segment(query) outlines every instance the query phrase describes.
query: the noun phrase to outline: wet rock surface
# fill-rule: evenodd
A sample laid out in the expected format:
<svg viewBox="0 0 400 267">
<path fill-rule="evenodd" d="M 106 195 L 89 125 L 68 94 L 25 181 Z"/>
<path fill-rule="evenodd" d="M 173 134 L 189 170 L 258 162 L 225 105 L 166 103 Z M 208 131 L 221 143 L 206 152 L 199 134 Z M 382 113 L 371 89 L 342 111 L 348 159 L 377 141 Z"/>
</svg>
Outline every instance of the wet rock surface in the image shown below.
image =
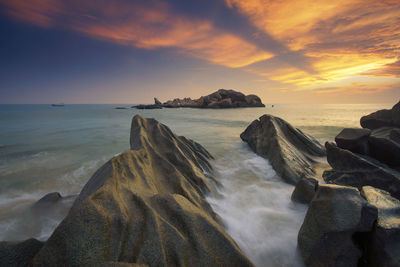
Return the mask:
<svg viewBox="0 0 400 267">
<path fill-rule="evenodd" d="M 378 219 L 373 230 L 369 236 L 369 241 L 367 259 L 371 266 L 400 266 L 400 201 L 397 199 L 392 197 L 388 192 L 368 186 L 362 188 L 361 193 L 368 202 L 378 209 Z"/>
<path fill-rule="evenodd" d="M 400 174 L 399 170 L 400 156 L 400 126 L 399 122 L 400 102 L 390 110 L 381 110 L 361 118 L 361 128 L 345 129 L 335 138 L 336 144 L 328 142 L 325 144 L 328 162 L 333 169 L 323 172 L 323 178 L 328 184 L 319 186 L 316 194 L 312 199 L 305 219 L 298 236 L 298 245 L 305 262 L 306 266 L 400 266 Z M 303 182 L 299 188 L 305 188 L 309 189 L 313 186 Z"/>
<path fill-rule="evenodd" d="M 318 180 L 317 180 L 313 178 L 303 178 L 297 183 L 293 192 L 291 196 L 291 200 L 295 202 L 306 204 L 310 203 L 314 196 L 318 188 Z"/>
<path fill-rule="evenodd" d="M 305 218 L 298 235 L 298 247 L 305 262 L 306 266 L 356 266 L 362 256 L 362 252 L 359 248 L 357 242 L 354 238 L 355 234 L 369 232 L 373 229 L 373 225 L 377 218 L 377 209 L 360 196 L 359 191 L 353 187 L 330 185 L 320 185 L 315 196 L 311 202 Z"/>
<path fill-rule="evenodd" d="M 345 128 L 335 137 L 335 141 L 338 147 L 349 150 L 353 152 L 367 155 L 369 152 L 368 138 L 371 134 L 371 130 L 367 129 L 357 128 Z"/>
<path fill-rule="evenodd" d="M 350 151 L 339 148 L 335 144 L 326 142 L 327 159 L 333 170 L 326 170 L 323 175 L 324 179 L 327 183 L 353 186 L 358 188 L 361 190 L 362 187 L 367 185 L 382 189 L 389 192 L 397 198 L 400 198 L 400 173 L 384 164 L 370 157 L 354 153 Z"/>
<path fill-rule="evenodd" d="M 360 123 L 363 128 L 367 128 L 372 130 L 375 129 L 383 127 L 395 127 L 400 128 L 400 102 L 397 103 L 397 104 L 392 107 L 392 109 L 388 110 L 380 110 L 365 116 L 364 116 L 360 119 Z"/>
<path fill-rule="evenodd" d="M 35 239 L 31 238 L 22 242 L 0 242 L 0 266 L 5 267 L 9 266 L 10 267 L 28 267 L 31 263 L 33 258 L 43 246 L 43 242 L 41 242 Z"/>
<path fill-rule="evenodd" d="M 205 200 L 204 195 L 213 189 L 212 176 L 206 177 L 204 171 L 212 173 L 209 161 L 212 157 L 200 144 L 174 134 L 167 126 L 160 124 L 156 120 L 135 116 L 132 121 L 131 134 L 131 149 L 113 158 L 99 169 L 87 183 L 73 205 L 67 216 L 60 224 L 33 260 L 33 266 L 55 266 L 59 264 L 70 266 L 125 266 L 129 264 L 139 264 L 151 266 L 251 266 L 252 264 L 222 227 L 217 216 Z"/>
<path fill-rule="evenodd" d="M 310 136 L 295 128 L 282 119 L 271 115 L 264 115 L 258 119 L 252 122 L 240 136 L 243 141 L 247 142 L 252 150 L 259 155 L 268 159 L 271 163 L 274 169 L 286 182 L 294 185 L 303 178 L 315 178 L 317 174 L 316 168 L 323 164 L 326 153 L 324 148 L 317 140 Z"/>
</svg>

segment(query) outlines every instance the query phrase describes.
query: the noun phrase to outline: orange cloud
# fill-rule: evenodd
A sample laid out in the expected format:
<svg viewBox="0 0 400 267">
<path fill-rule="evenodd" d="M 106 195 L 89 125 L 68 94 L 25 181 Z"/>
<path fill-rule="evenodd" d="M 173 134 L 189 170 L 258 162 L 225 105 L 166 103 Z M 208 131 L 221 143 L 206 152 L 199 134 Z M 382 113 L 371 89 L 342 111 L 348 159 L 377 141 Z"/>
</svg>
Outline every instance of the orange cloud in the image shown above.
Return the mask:
<svg viewBox="0 0 400 267">
<path fill-rule="evenodd" d="M 182 15 L 172 13 L 164 2 L 156 1 L 152 5 L 136 4 L 125 0 L 111 1 L 45 0 L 35 0 L 27 1 L 23 0 L 7 1 L 2 0 L 7 9 L 8 14 L 16 18 L 36 25 L 49 27 L 56 25 L 81 32 L 92 36 L 123 44 L 146 49 L 152 49 L 164 47 L 179 48 L 180 52 L 218 64 L 230 67 L 241 67 L 273 57 L 272 53 L 265 51 L 250 43 L 234 35 L 215 28 L 210 22 L 204 20 L 189 18 Z"/>
<path fill-rule="evenodd" d="M 391 77 L 395 77 L 400 78 L 400 59 L 399 61 L 389 64 L 386 65 L 381 68 L 373 69 L 367 72 L 363 73 L 363 75 L 370 76 L 376 76 Z"/>
<path fill-rule="evenodd" d="M 354 95 L 372 95 L 381 93 L 384 91 L 390 90 L 394 88 L 400 88 L 400 83 L 367 83 L 353 82 L 345 86 L 333 87 L 328 87 L 316 88 L 314 91 L 318 94 L 332 94 L 339 95 L 337 94 Z"/>
<path fill-rule="evenodd" d="M 397 61 L 400 50 L 400 2 L 391 0 L 378 1 L 366 0 L 340 0 L 336 1 L 326 0 L 288 0 L 284 1 L 262 0 L 225 0 L 228 6 L 237 10 L 248 18 L 255 27 L 285 44 L 291 49 L 302 53 L 312 62 L 312 66 L 316 73 L 310 73 L 286 64 L 277 65 L 276 69 L 267 72 L 260 68 L 256 69 L 252 66 L 252 71 L 273 80 L 293 85 L 302 90 L 318 84 L 325 84 L 348 79 L 362 75 L 387 76 L 398 77 L 398 65 L 391 65 Z M 367 92 L 365 89 L 358 92 Z"/>
</svg>

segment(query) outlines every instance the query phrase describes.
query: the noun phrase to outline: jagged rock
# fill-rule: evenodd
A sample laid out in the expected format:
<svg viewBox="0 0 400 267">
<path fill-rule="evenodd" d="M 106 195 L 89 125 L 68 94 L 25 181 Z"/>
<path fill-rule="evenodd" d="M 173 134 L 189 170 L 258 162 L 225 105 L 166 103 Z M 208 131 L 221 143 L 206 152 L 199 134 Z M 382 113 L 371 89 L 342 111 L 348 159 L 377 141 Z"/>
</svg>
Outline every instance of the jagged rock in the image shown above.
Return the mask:
<svg viewBox="0 0 400 267">
<path fill-rule="evenodd" d="M 338 147 L 342 148 L 343 149 L 347 149 L 353 152 L 367 155 L 369 152 L 368 137 L 371 133 L 371 130 L 367 129 L 357 128 L 345 128 L 335 137 L 335 141 Z"/>
<path fill-rule="evenodd" d="M 315 196 L 310 204 L 305 218 L 298 235 L 298 247 L 306 265 L 307 266 L 357 266 L 358 262 L 362 255 L 353 237 L 357 233 L 370 232 L 377 217 L 377 210 L 361 197 L 358 190 L 352 187 L 339 186 L 335 185 L 320 185 Z"/>
<path fill-rule="evenodd" d="M 361 193 L 366 200 L 378 209 L 378 217 L 377 222 L 369 238 L 369 244 L 367 247 L 368 251 L 367 255 L 367 259 L 369 263 L 369 266 L 400 266 L 400 201 L 392 197 L 388 192 L 368 186 L 362 188 Z"/>
<path fill-rule="evenodd" d="M 53 193 L 49 193 L 44 196 L 35 203 L 34 206 L 40 206 L 49 204 L 53 204 L 53 203 L 57 202 L 63 198 L 59 192 L 51 192 Z"/>
<path fill-rule="evenodd" d="M 0 266 L 9 267 L 26 267 L 30 266 L 33 258 L 43 246 L 43 243 L 33 238 L 20 242 L 0 242 Z"/>
<path fill-rule="evenodd" d="M 157 105 L 161 106 L 162 104 L 155 96 L 154 101 L 156 106 Z"/>
<path fill-rule="evenodd" d="M 370 155 L 376 159 L 382 162 L 391 166 L 400 166 L 400 128 L 382 127 L 372 131 L 368 139 L 369 144 L 370 148 Z"/>
<path fill-rule="evenodd" d="M 314 196 L 318 188 L 318 180 L 311 178 L 304 178 L 297 182 L 295 189 L 292 194 L 291 196 L 291 200 L 295 202 L 306 204 L 310 203 Z"/>
<path fill-rule="evenodd" d="M 395 105 L 389 110 L 380 110 L 365 116 L 364 116 L 360 119 L 360 123 L 363 128 L 367 128 L 372 130 L 375 129 L 383 127 L 400 127 L 400 102 Z"/>
<path fill-rule="evenodd" d="M 316 178 L 316 169 L 324 159 L 325 151 L 322 145 L 312 137 L 293 127 L 282 119 L 269 115 L 263 115 L 260 119 L 252 122 L 240 136 L 243 141 L 247 142 L 252 150 L 259 155 L 268 159 L 277 173 L 287 182 L 294 185 L 303 178 Z"/>
<path fill-rule="evenodd" d="M 361 190 L 362 187 L 367 185 L 382 189 L 390 193 L 397 198 L 400 198 L 400 173 L 389 167 L 370 157 L 354 153 L 350 151 L 339 148 L 334 144 L 328 142 L 325 144 L 327 155 L 327 159 L 333 170 L 325 171 L 323 175 L 324 179 L 327 183 L 352 186 L 356 187 Z"/>
<path fill-rule="evenodd" d="M 214 189 L 210 179 L 205 176 L 204 171 L 212 172 L 208 160 L 212 157 L 202 146 L 195 142 L 175 135 L 169 128 L 153 119 L 146 119 L 137 115 L 132 120 L 130 143 L 131 149 L 111 159 L 98 170 L 84 187 L 67 216 L 60 224 L 34 259 L 34 266 L 95 266 L 99 265 L 114 266 L 122 266 L 131 263 L 155 266 L 252 266 L 250 262 L 220 225 L 218 218 L 204 198 L 204 194 Z"/>
</svg>

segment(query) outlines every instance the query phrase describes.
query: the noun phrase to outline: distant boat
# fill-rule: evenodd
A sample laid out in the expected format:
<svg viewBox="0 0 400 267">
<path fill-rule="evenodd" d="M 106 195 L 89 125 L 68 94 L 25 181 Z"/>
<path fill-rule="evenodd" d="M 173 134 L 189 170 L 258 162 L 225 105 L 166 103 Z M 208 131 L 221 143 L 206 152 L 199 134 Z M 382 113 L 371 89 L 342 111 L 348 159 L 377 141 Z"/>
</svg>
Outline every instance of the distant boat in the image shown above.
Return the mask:
<svg viewBox="0 0 400 267">
<path fill-rule="evenodd" d="M 50 106 L 55 107 L 63 107 L 66 105 L 63 103 L 59 103 L 61 104 L 53 104 Z"/>
</svg>

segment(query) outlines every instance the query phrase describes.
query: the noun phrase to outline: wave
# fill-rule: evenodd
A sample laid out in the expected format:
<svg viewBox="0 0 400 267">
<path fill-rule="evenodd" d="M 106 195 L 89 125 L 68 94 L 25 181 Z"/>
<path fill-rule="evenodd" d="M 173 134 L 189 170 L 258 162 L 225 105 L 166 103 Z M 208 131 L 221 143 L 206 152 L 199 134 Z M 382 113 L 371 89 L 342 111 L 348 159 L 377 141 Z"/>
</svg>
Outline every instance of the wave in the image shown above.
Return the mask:
<svg viewBox="0 0 400 267">
<path fill-rule="evenodd" d="M 214 210 L 222 219 L 228 232 L 248 257 L 258 266 L 303 266 L 297 251 L 297 234 L 305 215 L 306 206 L 292 203 L 290 197 L 294 186 L 285 183 L 277 175 L 268 161 L 249 150 L 245 144 L 241 143 L 233 146 L 225 157 L 220 158 L 215 161 L 216 177 L 222 185 L 218 195 L 211 195 L 206 198 Z"/>
</svg>

